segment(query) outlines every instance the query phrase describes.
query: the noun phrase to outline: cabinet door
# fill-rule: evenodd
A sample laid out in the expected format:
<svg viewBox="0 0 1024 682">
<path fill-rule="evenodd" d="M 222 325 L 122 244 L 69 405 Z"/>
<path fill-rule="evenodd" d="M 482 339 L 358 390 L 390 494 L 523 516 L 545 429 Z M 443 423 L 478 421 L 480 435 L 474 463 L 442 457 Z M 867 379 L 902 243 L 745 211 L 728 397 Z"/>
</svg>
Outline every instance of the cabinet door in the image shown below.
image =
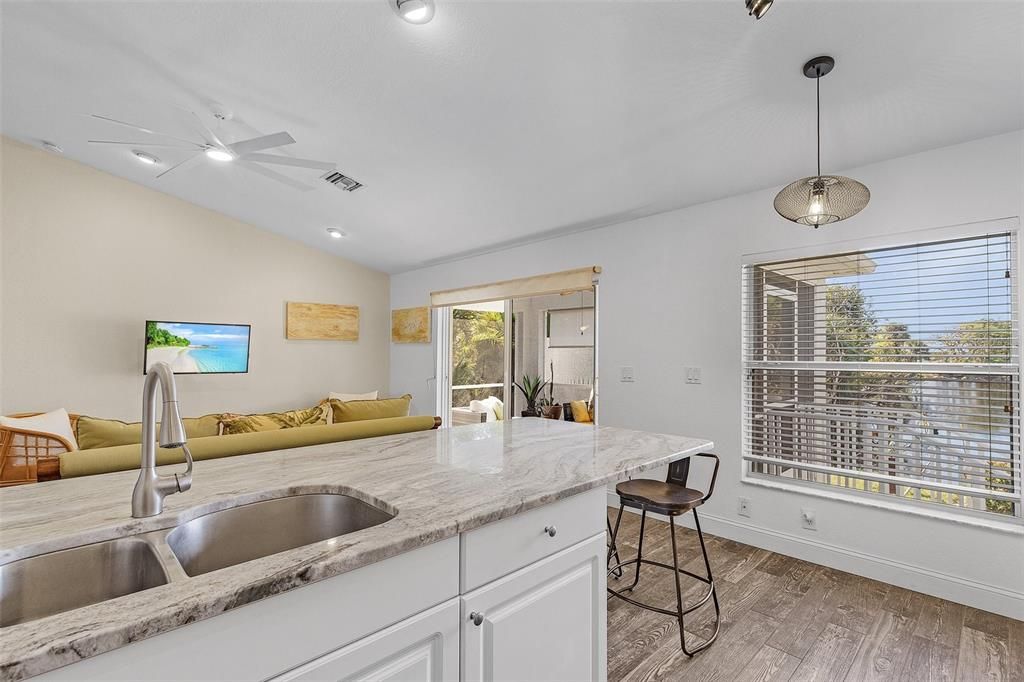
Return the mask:
<svg viewBox="0 0 1024 682">
<path fill-rule="evenodd" d="M 328 680 L 335 682 L 343 680 L 357 680 L 363 682 L 435 682 L 458 680 L 459 616 L 459 599 L 456 598 L 312 661 L 278 677 L 273 682 Z"/>
<path fill-rule="evenodd" d="M 606 624 L 605 537 L 602 533 L 467 594 L 462 599 L 462 678 L 465 682 L 488 681 L 601 681 L 606 679 Z M 480 624 L 476 625 L 472 615 L 477 613 Z"/>
</svg>

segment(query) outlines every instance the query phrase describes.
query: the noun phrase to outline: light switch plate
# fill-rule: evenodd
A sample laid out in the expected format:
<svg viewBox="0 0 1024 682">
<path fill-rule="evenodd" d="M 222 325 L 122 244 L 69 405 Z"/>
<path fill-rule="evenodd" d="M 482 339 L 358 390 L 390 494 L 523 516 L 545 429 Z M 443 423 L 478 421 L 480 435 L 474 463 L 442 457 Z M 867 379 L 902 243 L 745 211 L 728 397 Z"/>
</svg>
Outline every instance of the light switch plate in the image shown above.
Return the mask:
<svg viewBox="0 0 1024 682">
<path fill-rule="evenodd" d="M 635 382 L 635 377 L 634 368 L 631 366 L 623 366 L 620 370 L 620 382 Z"/>
</svg>

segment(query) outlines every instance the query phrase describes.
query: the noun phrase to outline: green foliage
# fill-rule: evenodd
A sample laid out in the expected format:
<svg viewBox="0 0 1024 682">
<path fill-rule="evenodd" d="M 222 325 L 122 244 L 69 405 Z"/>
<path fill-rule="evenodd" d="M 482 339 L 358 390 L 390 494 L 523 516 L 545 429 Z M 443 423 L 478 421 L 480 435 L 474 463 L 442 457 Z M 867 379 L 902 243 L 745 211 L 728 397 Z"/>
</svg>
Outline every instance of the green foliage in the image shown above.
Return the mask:
<svg viewBox="0 0 1024 682">
<path fill-rule="evenodd" d="M 166 347 L 170 346 L 175 347 L 183 347 L 191 345 L 191 342 L 186 338 L 175 335 L 163 329 L 159 328 L 155 322 L 147 322 L 146 329 L 146 340 L 147 348 Z"/>
<path fill-rule="evenodd" d="M 877 323 L 863 294 L 856 285 L 829 285 L 826 290 L 825 312 L 826 332 L 826 358 L 831 361 L 865 362 L 870 360 L 870 351 L 874 341 Z"/>
<path fill-rule="evenodd" d="M 504 313 L 497 312 L 454 309 L 453 313 L 452 342 L 453 362 L 452 386 L 494 383 L 502 383 L 504 379 L 504 353 L 505 331 Z M 453 392 L 453 405 L 467 406 L 471 400 L 480 400 L 492 395 L 501 397 L 503 391 L 499 388 L 480 388 L 476 389 L 459 389 Z"/>
<path fill-rule="evenodd" d="M 538 398 L 547 382 L 539 376 L 535 377 L 525 373 L 521 381 L 514 384 L 523 394 L 527 402 L 527 411 L 536 412 Z"/>
<path fill-rule="evenodd" d="M 1012 338 L 1011 321 L 1001 320 L 982 319 L 961 324 L 949 334 L 941 337 L 946 361 L 962 363 L 1009 363 Z"/>
</svg>

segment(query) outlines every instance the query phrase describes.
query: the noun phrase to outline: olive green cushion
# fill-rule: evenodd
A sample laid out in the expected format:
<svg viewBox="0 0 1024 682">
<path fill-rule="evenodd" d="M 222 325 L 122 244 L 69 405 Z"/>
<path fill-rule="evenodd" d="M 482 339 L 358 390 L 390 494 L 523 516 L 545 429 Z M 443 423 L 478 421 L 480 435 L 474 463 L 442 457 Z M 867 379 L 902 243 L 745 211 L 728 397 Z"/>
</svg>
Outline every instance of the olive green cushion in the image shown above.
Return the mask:
<svg viewBox="0 0 1024 682">
<path fill-rule="evenodd" d="M 92 449 L 123 445 L 140 444 L 142 439 L 140 422 L 128 423 L 117 420 L 80 416 L 77 421 L 76 438 L 81 449 Z M 210 414 L 200 417 L 183 419 L 186 435 L 191 439 L 218 435 L 220 414 Z"/>
<path fill-rule="evenodd" d="M 435 427 L 434 416 L 416 416 L 294 428 L 197 438 L 189 441 L 188 445 L 193 457 L 197 461 L 328 443 L 429 430 Z M 139 444 L 133 444 L 64 453 L 59 457 L 61 478 L 67 478 L 135 469 L 140 467 L 141 449 Z M 157 464 L 162 465 L 184 462 L 184 454 L 180 448 L 166 449 L 157 448 Z"/>
<path fill-rule="evenodd" d="M 342 423 L 367 420 L 408 416 L 412 397 L 409 393 L 398 398 L 371 400 L 343 401 L 334 399 L 330 400 L 334 423 Z"/>
<path fill-rule="evenodd" d="M 330 413 L 330 407 L 325 400 L 320 405 L 310 408 L 277 413 L 269 413 L 249 415 L 224 415 L 221 421 L 223 427 L 222 434 L 226 435 L 277 430 L 287 428 L 321 425 L 327 424 Z"/>
</svg>

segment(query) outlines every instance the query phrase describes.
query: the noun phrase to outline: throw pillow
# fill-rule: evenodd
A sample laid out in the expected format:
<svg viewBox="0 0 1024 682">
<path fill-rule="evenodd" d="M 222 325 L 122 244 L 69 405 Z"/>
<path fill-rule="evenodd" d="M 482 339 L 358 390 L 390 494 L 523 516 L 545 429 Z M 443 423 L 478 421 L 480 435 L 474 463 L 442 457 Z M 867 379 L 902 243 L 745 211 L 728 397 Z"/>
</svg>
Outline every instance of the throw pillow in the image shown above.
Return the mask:
<svg viewBox="0 0 1024 682">
<path fill-rule="evenodd" d="M 593 421 L 586 401 L 578 400 L 580 401 L 571 401 L 570 405 L 574 421 L 580 423 L 589 423 Z"/>
<path fill-rule="evenodd" d="M 329 405 L 322 402 L 320 405 L 306 409 L 289 411 L 278 413 L 271 413 L 248 415 L 227 415 L 221 420 L 222 434 L 227 435 L 243 433 L 270 431 L 288 428 L 323 425 L 328 424 Z"/>
<path fill-rule="evenodd" d="M 399 398 L 371 400 L 347 401 L 331 400 L 330 403 L 333 414 L 333 423 L 339 423 L 383 418 L 402 417 L 409 415 L 410 404 L 412 396 L 408 393 Z"/>
<path fill-rule="evenodd" d="M 338 393 L 330 392 L 328 398 L 330 400 L 350 401 L 365 400 L 378 400 L 378 391 L 373 391 L 371 392 L 354 394 L 342 393 Z"/>
<path fill-rule="evenodd" d="M 66 440 L 70 445 L 72 450 L 78 450 L 77 441 L 71 427 L 70 417 L 64 407 L 47 413 L 29 417 L 6 417 L 0 416 L 0 426 L 24 429 L 58 436 Z"/>
<path fill-rule="evenodd" d="M 141 422 L 128 423 L 118 420 L 97 418 L 82 415 L 77 422 L 77 439 L 79 446 L 82 450 L 141 443 Z M 211 414 L 200 417 L 182 419 L 187 437 L 191 439 L 218 435 L 220 414 Z M 159 434 L 159 423 L 157 423 L 157 434 Z"/>
</svg>

